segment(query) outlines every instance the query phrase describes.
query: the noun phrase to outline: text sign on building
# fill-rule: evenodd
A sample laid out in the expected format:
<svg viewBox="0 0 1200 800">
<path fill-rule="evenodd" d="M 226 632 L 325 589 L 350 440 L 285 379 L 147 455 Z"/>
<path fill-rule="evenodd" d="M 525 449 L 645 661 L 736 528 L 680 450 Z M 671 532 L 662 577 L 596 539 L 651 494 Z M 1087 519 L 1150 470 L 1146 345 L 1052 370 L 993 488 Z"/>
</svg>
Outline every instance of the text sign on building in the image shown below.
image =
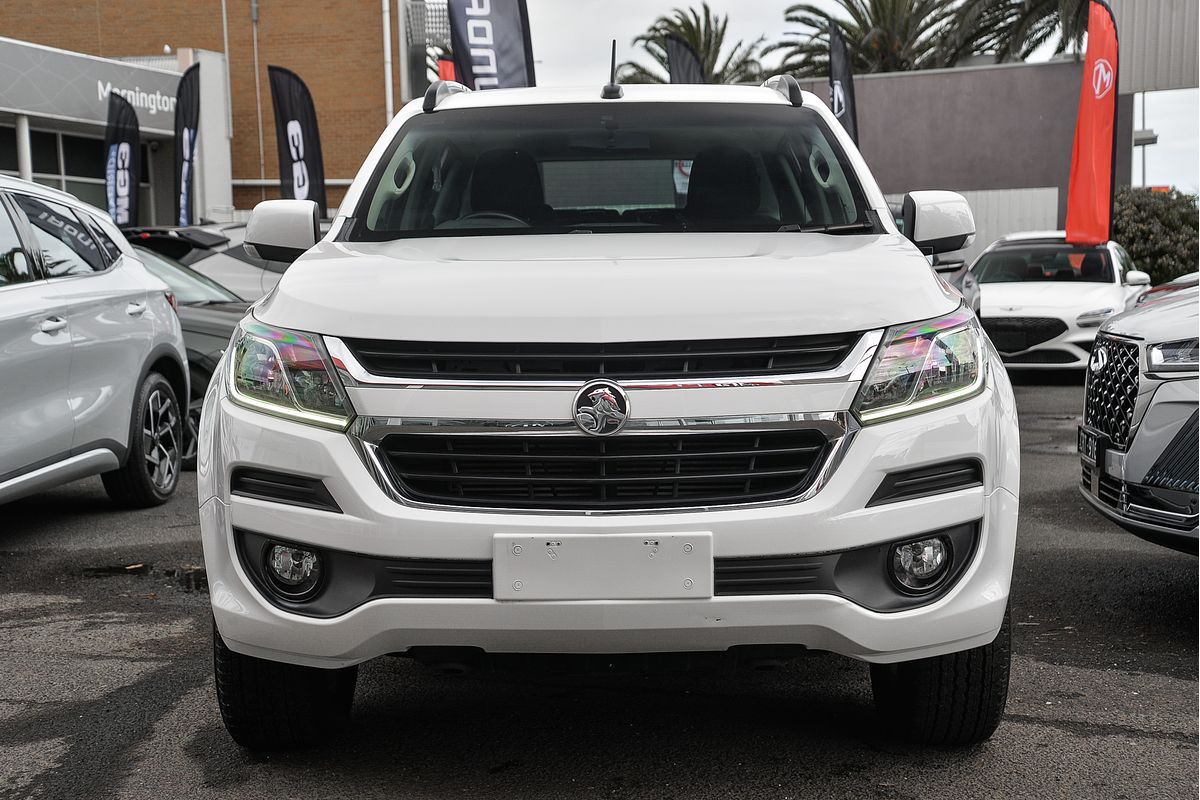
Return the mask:
<svg viewBox="0 0 1200 800">
<path fill-rule="evenodd" d="M 33 116 L 106 124 L 110 93 L 115 92 L 127 100 L 135 110 L 142 130 L 168 134 L 172 132 L 179 74 L 84 55 L 0 37 L 0 110 Z"/>
</svg>

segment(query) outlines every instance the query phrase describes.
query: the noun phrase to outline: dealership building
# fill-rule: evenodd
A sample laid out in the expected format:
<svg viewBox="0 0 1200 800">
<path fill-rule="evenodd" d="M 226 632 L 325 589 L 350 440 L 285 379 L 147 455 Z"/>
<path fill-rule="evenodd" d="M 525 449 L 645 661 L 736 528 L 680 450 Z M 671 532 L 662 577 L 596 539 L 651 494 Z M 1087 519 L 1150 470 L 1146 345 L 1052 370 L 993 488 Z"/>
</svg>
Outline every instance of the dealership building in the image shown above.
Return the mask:
<svg viewBox="0 0 1200 800">
<path fill-rule="evenodd" d="M 336 207 L 366 154 L 396 109 L 427 87 L 426 48 L 447 43 L 445 0 L 288 0 L 200 0 L 179 5 L 143 0 L 114 4 L 61 0 L 52 14 L 36 3 L 7 3 L 0 6 L 0 74 L 0 171 L 62 188 L 96 204 L 103 205 L 103 141 L 108 92 L 122 93 L 136 108 L 145 150 L 140 224 L 169 224 L 173 207 L 173 105 L 180 75 L 191 64 L 200 63 L 200 126 L 196 159 L 196 203 L 203 217 L 219 221 L 242 219 L 259 200 L 278 196 L 279 176 L 267 65 L 286 66 L 306 82 L 316 106 L 330 208 Z M 969 256 L 1005 232 L 1062 227 L 1083 62 L 1067 58 L 1036 64 L 975 63 L 951 69 L 856 76 L 860 147 L 885 193 L 893 200 L 911 189 L 944 188 L 964 192 L 975 211 L 980 234 Z M 1135 144 L 1152 141 L 1153 132 L 1133 130 L 1136 93 L 1197 86 L 1197 4 L 1194 0 L 1112 0 L 1120 33 L 1117 183 L 1129 184 Z M 827 98 L 826 82 L 803 81 L 807 89 Z"/>
</svg>

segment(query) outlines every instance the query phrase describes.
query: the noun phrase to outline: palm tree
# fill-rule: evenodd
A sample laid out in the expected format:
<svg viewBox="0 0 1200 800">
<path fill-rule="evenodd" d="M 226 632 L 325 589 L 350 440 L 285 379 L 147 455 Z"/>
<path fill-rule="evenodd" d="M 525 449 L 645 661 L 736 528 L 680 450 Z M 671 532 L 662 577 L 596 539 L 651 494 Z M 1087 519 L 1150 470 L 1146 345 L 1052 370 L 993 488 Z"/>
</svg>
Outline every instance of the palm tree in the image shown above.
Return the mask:
<svg viewBox="0 0 1200 800">
<path fill-rule="evenodd" d="M 953 46 L 956 56 L 978 53 L 994 54 L 997 61 L 1024 60 L 1045 43 L 1057 36 L 1055 54 L 1062 54 L 1070 45 L 1076 53 L 1081 52 L 1088 22 L 1089 0 L 964 0 L 956 13 L 956 29 L 961 32 Z"/>
<path fill-rule="evenodd" d="M 836 16 L 820 7 L 805 2 L 785 9 L 785 21 L 801 26 L 800 30 L 764 49 L 763 54 L 780 52 L 784 55 L 781 70 L 803 77 L 826 76 L 829 69 L 829 32 L 833 26 L 839 27 L 850 51 L 855 73 L 869 73 L 914 70 L 949 66 L 954 54 L 947 46 L 955 19 L 956 3 L 945 0 L 835 0 L 842 13 Z"/>
<path fill-rule="evenodd" d="M 736 42 L 722 61 L 721 54 L 725 47 L 728 16 L 715 16 L 705 1 L 700 12 L 693 8 L 672 10 L 671 15 L 659 17 L 644 33 L 634 38 L 633 45 L 642 47 L 659 69 L 653 69 L 632 61 L 623 63 L 620 68 L 621 81 L 627 83 L 664 83 L 669 81 L 669 64 L 664 42 L 667 36 L 675 36 L 690 45 L 700 58 L 707 83 L 720 84 L 749 83 L 761 81 L 762 68 L 755 54 L 766 37 L 747 44 L 742 39 Z"/>
</svg>

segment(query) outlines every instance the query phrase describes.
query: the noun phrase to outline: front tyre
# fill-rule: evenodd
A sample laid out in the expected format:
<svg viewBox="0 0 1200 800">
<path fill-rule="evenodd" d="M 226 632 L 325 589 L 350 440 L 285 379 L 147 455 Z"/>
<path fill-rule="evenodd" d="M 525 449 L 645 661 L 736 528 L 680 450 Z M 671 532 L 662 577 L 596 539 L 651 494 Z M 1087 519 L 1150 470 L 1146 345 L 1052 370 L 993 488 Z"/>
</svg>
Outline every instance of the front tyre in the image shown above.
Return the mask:
<svg viewBox="0 0 1200 800">
<path fill-rule="evenodd" d="M 162 374 L 152 372 L 146 377 L 137 393 L 133 414 L 132 434 L 126 463 L 120 468 L 102 475 L 103 484 L 111 500 L 118 505 L 131 508 L 142 508 L 160 505 L 170 499 L 178 483 L 183 445 L 184 418 L 174 391 Z"/>
<path fill-rule="evenodd" d="M 990 644 L 960 652 L 898 664 L 871 664 L 872 687 L 877 710 L 893 734 L 903 741 L 950 746 L 970 745 L 987 740 L 997 728 L 1005 708 L 1011 660 L 1011 638 L 1009 614 L 1007 610 L 997 638 Z"/>
<path fill-rule="evenodd" d="M 317 744 L 326 739 L 350 716 L 358 668 L 324 669 L 275 662 L 237 653 L 226 647 L 214 623 L 213 632 L 215 685 L 219 707 L 227 731 L 235 742 L 245 748 L 262 751 L 295 749 Z"/>
</svg>

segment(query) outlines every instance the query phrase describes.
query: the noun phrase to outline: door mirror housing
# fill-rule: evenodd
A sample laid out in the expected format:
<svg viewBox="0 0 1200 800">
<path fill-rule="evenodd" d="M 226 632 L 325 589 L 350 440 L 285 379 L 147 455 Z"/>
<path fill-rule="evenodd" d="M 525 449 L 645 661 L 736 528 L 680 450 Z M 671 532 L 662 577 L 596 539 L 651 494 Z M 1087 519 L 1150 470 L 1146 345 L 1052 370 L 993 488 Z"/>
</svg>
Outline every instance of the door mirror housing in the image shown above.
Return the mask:
<svg viewBox="0 0 1200 800">
<path fill-rule="evenodd" d="M 904 195 L 902 210 L 903 228 L 907 237 L 926 253 L 945 253 L 963 249 L 973 242 L 976 231 L 973 215 L 966 200 L 961 194 L 947 191 L 916 191 Z"/>
<path fill-rule="evenodd" d="M 1148 273 L 1138 270 L 1128 270 L 1125 275 L 1125 284 L 1129 286 L 1149 286 L 1151 283 L 1151 278 Z"/>
<path fill-rule="evenodd" d="M 320 237 L 319 222 L 319 210 L 315 201 L 284 199 L 260 202 L 253 210 L 247 223 L 244 244 L 250 254 L 265 260 L 291 263 L 316 244 Z"/>
</svg>

